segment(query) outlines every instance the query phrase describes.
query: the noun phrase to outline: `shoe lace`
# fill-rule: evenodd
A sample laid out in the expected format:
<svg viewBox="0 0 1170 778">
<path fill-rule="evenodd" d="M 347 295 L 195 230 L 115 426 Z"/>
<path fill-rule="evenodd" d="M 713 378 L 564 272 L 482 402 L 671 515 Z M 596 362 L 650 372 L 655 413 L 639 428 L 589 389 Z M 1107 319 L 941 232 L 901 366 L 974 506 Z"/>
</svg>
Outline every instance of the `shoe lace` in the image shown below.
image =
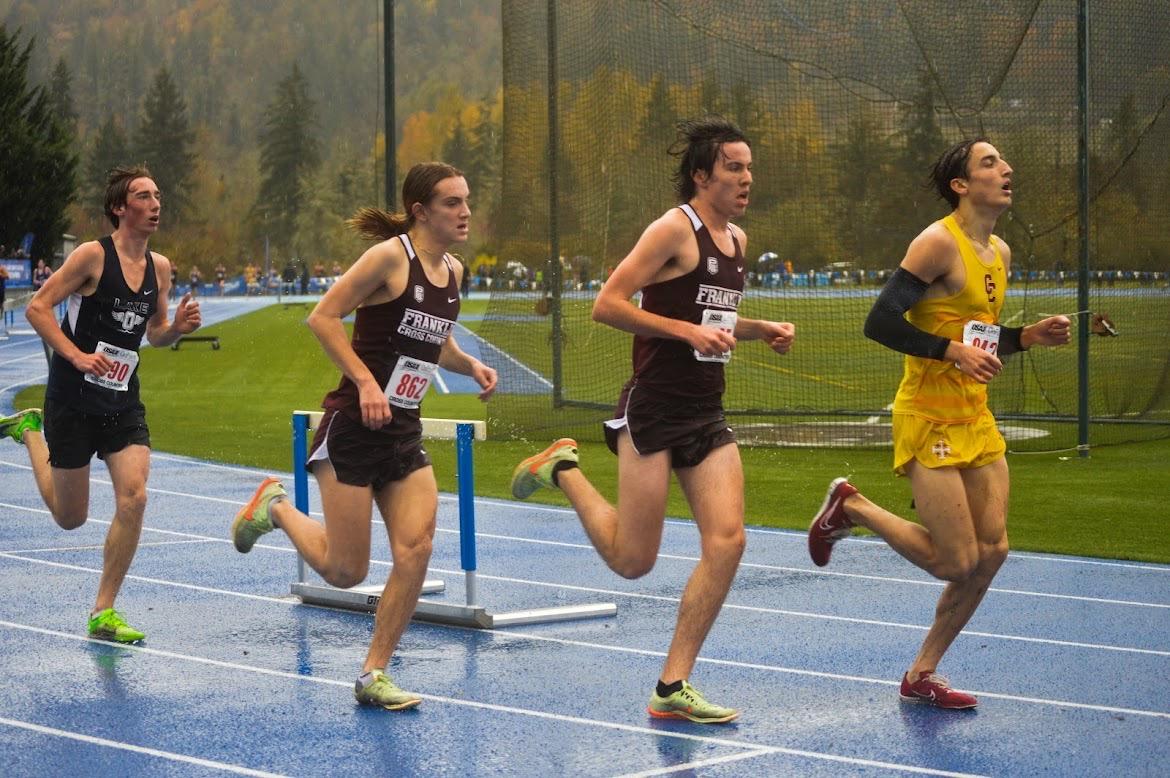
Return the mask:
<svg viewBox="0 0 1170 778">
<path fill-rule="evenodd" d="M 104 626 L 115 628 L 122 627 L 130 627 L 119 612 L 111 609 L 106 615 L 102 617 L 101 622 Z"/>
<path fill-rule="evenodd" d="M 925 680 L 935 685 L 945 689 L 950 689 L 949 679 L 937 673 L 931 672 Z"/>
</svg>

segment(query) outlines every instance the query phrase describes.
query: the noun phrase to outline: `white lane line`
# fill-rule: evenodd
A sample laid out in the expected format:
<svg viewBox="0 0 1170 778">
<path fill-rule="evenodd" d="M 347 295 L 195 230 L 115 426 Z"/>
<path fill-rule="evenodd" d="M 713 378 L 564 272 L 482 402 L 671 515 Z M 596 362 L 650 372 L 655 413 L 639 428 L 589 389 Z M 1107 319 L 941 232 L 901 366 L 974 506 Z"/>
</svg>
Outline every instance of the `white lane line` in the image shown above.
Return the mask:
<svg viewBox="0 0 1170 778">
<path fill-rule="evenodd" d="M 1161 565 L 1076 557 L 1069 557 L 1012 550 L 1007 561 L 1026 561 L 1110 567 L 1140 571 L 1170 574 L 1170 565 Z M 255 468 L 204 461 L 178 455 L 152 452 L 152 458 L 183 463 L 196 467 L 203 467 L 250 474 L 267 475 L 275 472 L 267 469 Z M 490 505 L 507 508 L 575 516 L 575 511 L 569 508 L 538 503 L 527 503 L 487 497 L 475 497 L 476 504 Z M 748 526 L 744 529 L 750 534 L 771 535 L 804 542 L 807 535 L 803 531 L 766 527 Z M 870 537 L 857 537 L 850 540 L 851 545 L 867 545 L 877 547 L 889 547 L 882 539 Z M 692 520 L 667 518 L 666 523 L 673 526 L 694 527 Z M 821 570 L 797 568 L 806 572 L 825 575 L 853 575 Z M 458 497 L 452 494 L 440 493 L 440 502 L 458 502 Z M 29 468 L 18 463 L 0 461 L 0 465 Z M 286 471 L 275 473 L 291 480 L 292 474 Z M 924 583 L 920 581 L 908 581 L 912 583 Z M 900 581 L 904 579 L 888 579 L 894 581 Z"/>
<path fill-rule="evenodd" d="M 160 750 L 54 728 L 8 718 L 0 717 L 0 725 L 18 728 L 42 734 L 70 739 L 90 744 L 157 757 L 172 761 L 196 765 L 248 776 L 256 776 L 260 778 L 282 778 L 282 774 L 257 770 L 227 763 Z"/>
<path fill-rule="evenodd" d="M 741 562 L 739 567 L 780 572 L 793 572 L 814 575 L 860 579 L 892 583 L 943 588 L 946 583 L 934 580 L 923 580 L 797 567 L 746 562 Z M 1090 602 L 1103 604 L 1170 609 L 1170 604 L 1042 592 L 991 587 L 987 591 L 996 593 Z M 476 538 L 485 538 L 532 544 L 591 549 L 589 544 L 555 541 L 487 533 L 476 531 Z M 657 558 L 699 563 L 699 557 L 664 553 L 660 552 Z M 438 528 L 438 532 L 458 534 L 458 530 Z"/>
<path fill-rule="evenodd" d="M 930 626 L 914 624 L 767 607 L 725 603 L 723 607 L 729 610 L 811 619 L 926 632 Z M 977 631 L 964 629 L 959 635 L 1076 648 L 1170 657 L 1170 651 L 1135 647 Z M 681 598 L 537 580 L 479 573 L 478 577 L 482 579 L 523 585 L 677 604 Z M 147 527 L 143 527 L 143 531 L 193 539 L 194 541 L 227 544 L 229 539 Z M 97 569 L 17 556 L 18 551 L 0 552 L 0 557 L 9 557 L 26 561 L 60 566 L 88 572 L 101 572 Z M 295 548 L 258 543 L 253 548 L 289 554 L 296 554 Z M 457 576 L 464 574 L 462 570 L 428 566 L 429 573 Z M 0 506 L 48 515 L 47 509 L 30 508 L 0 502 Z M 227 593 L 245 597 L 255 597 L 225 590 L 190 587 L 196 590 Z M 370 559 L 371 566 L 393 567 L 390 561 Z M 168 582 L 129 575 L 130 579 L 158 583 Z M 50 552 L 70 551 L 76 547 L 64 547 L 44 550 Z M 108 525 L 108 520 L 90 519 L 91 522 Z M 174 581 L 174 586 L 187 586 Z"/>
<path fill-rule="evenodd" d="M 737 754 L 733 754 L 688 762 L 640 772 L 619 774 L 616 778 L 648 778 L 652 776 L 666 775 L 688 771 L 692 771 L 697 768 L 724 764 L 757 757 L 770 755 L 775 752 L 767 750 L 756 750 Z"/>
<path fill-rule="evenodd" d="M 38 357 L 43 357 L 44 354 L 38 353 L 31 354 L 3 361 L 0 361 L 0 366 L 8 365 Z"/>
<path fill-rule="evenodd" d="M 891 687 L 899 685 L 899 681 L 841 674 L 822 671 L 704 657 L 699 656 L 696 662 L 720 666 L 881 685 Z M 972 691 L 976 695 L 1013 701 L 1107 712 L 1170 719 L 1168 712 L 1124 708 L 1087 703 L 1036 698 L 983 691 Z M 495 636 L 503 638 L 533 640 L 565 645 L 651 657 L 666 658 L 665 652 L 552 637 L 546 635 L 509 630 L 493 632 Z M 127 575 L 126 579 L 159 585 L 292 606 L 299 605 L 299 600 L 291 597 L 277 598 L 189 584 L 169 580 Z M 100 569 L 23 557 L 1 552 L 0 557 L 101 575 Z M 449 572 L 432 568 L 433 572 Z M 458 627 L 448 627 L 454 629 L 465 629 Z"/>
<path fill-rule="evenodd" d="M 1038 562 L 1047 562 L 1116 567 L 1149 572 L 1170 573 L 1170 565 L 1162 565 L 1061 556 L 1012 550 L 1008 558 L 1009 563 L 1014 559 Z M 569 516 L 576 516 L 574 509 L 535 502 L 520 502 L 488 497 L 476 497 L 476 504 L 491 505 L 512 510 L 523 510 L 553 513 Z M 773 535 L 804 543 L 807 536 L 804 531 L 770 527 L 746 526 L 746 531 L 751 534 Z M 878 547 L 889 547 L 881 538 L 867 537 L 850 538 L 850 544 L 860 544 Z M 667 518 L 666 524 L 685 527 L 694 527 L 694 521 L 687 519 Z M 453 501 L 457 500 L 457 496 L 449 496 L 445 498 Z M 820 572 L 811 569 L 807 572 Z"/>
<path fill-rule="evenodd" d="M 14 383 L 4 387 L 0 387 L 0 393 L 4 392 L 11 389 L 24 386 L 43 381 L 49 376 L 45 373 L 31 378 Z"/>
<path fill-rule="evenodd" d="M 64 546 L 33 548 L 8 549 L 3 552 L 14 555 L 37 553 L 57 553 L 83 551 L 104 550 L 104 544 L 100 545 Z M 209 538 L 207 539 L 196 539 L 165 541 L 145 541 L 137 543 L 137 548 L 173 545 L 183 545 L 206 544 L 216 541 Z"/>
<path fill-rule="evenodd" d="M 897 584 L 943 588 L 946 584 L 940 581 L 912 579 L 835 571 L 821 569 L 742 562 L 742 567 L 783 572 L 796 572 L 811 575 L 848 578 Z M 1120 606 L 1149 608 L 1170 610 L 1170 604 L 1044 592 L 996 587 L 990 587 L 987 593 L 992 593 Z M 243 505 L 243 501 L 147 486 L 147 492 L 237 506 Z M 559 541 L 549 541 L 515 536 L 499 535 L 477 532 L 476 536 L 535 544 L 570 545 Z M 698 557 L 660 553 L 659 558 L 698 563 Z M 30 465 L 0 460 L 0 465 L 13 467 L 18 469 L 31 470 Z M 91 482 L 112 487 L 111 481 L 91 475 Z M 440 497 L 441 501 L 457 500 L 457 497 Z M 584 544 L 577 544 L 582 548 L 589 548 Z M 452 530 L 439 529 L 445 533 Z"/>
<path fill-rule="evenodd" d="M 814 752 L 806 752 L 794 749 L 779 749 L 761 749 L 740 754 L 734 754 L 706 759 L 618 776 L 618 778 L 640 778 L 652 776 L 667 775 L 692 770 L 696 768 L 716 765 L 780 753 L 793 756 L 803 756 L 811 758 L 842 762 L 855 766 L 875 767 L 885 769 L 903 770 L 909 773 L 942 776 L 953 778 L 981 778 L 980 774 L 963 773 L 926 768 L 910 767 L 884 762 L 851 758 L 832 757 Z"/>
<path fill-rule="evenodd" d="M 704 736 L 555 713 L 544 711 L 428 694 L 418 694 L 425 700 L 457 706 L 525 716 L 540 719 L 606 729 L 658 738 L 672 738 L 748 750 L 748 755 L 785 754 L 852 765 L 877 767 L 891 770 L 943 776 L 964 776 L 962 774 L 909 765 L 773 746 L 726 738 Z M 130 644 L 118 644 L 119 648 L 165 658 L 183 660 L 217 667 L 303 682 L 351 688 L 353 682 L 287 672 Z M 86 643 L 109 644 L 82 636 L 23 624 L 0 620 L 0 626 Z"/>
</svg>

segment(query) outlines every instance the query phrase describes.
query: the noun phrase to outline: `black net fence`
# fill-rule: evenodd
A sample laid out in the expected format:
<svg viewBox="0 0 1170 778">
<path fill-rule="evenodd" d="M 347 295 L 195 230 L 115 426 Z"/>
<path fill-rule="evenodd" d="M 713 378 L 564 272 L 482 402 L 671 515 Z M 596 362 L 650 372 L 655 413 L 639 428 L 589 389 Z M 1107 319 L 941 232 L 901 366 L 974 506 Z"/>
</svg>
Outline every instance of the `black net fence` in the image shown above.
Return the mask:
<svg viewBox="0 0 1170 778">
<path fill-rule="evenodd" d="M 561 434 L 596 440 L 630 371 L 631 336 L 590 321 L 595 292 L 650 222 L 672 206 L 669 147 L 677 120 L 713 113 L 735 120 L 753 139 L 752 205 L 740 223 L 748 235 L 749 281 L 740 315 L 795 322 L 798 335 L 793 353 L 780 358 L 758 343 L 741 343 L 728 367 L 725 405 L 742 442 L 778 445 L 889 445 L 888 409 L 901 375 L 901 357 L 862 337 L 862 323 L 876 295 L 916 234 L 949 210 L 921 185 L 940 150 L 963 137 L 986 135 L 1014 166 L 1015 202 L 996 229 L 1013 249 L 1012 272 L 1002 320 L 1018 326 L 1051 313 L 1078 313 L 1079 253 L 1077 2 L 1070 0 L 1003 2 L 724 0 L 584 0 L 556 4 L 552 26 L 546 0 L 505 0 L 503 185 L 498 264 L 481 336 L 489 360 L 501 373 L 501 393 L 488 408 L 493 435 L 542 438 Z M 1012 357 L 991 388 L 992 406 L 1014 450 L 1054 450 L 1077 445 L 1078 361 L 1087 356 L 1092 444 L 1170 436 L 1170 146 L 1170 3 L 1089 2 L 1089 310 L 1110 315 L 1117 337 L 1088 336 L 1063 349 L 1037 349 Z M 549 45 L 556 50 L 555 143 L 550 143 Z M 550 218 L 550 164 L 555 164 L 556 220 Z"/>
</svg>

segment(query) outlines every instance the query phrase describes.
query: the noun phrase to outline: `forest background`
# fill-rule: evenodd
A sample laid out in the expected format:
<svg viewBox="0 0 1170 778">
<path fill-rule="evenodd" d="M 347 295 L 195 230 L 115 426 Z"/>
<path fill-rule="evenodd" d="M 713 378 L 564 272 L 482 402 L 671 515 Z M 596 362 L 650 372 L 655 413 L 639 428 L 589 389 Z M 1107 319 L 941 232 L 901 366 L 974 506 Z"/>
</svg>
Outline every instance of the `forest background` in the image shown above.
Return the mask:
<svg viewBox="0 0 1170 778">
<path fill-rule="evenodd" d="M 73 158 L 74 197 L 59 224 L 40 226 L 34 257 L 58 248 L 60 231 L 88 240 L 110 231 L 101 210 L 106 171 L 115 164 L 146 162 L 164 193 L 164 226 L 151 245 L 177 262 L 183 275 L 196 262 L 206 276 L 220 262 L 233 274 L 250 261 L 263 266 L 266 244 L 272 267 L 281 268 L 290 260 L 348 266 L 365 246 L 343 223 L 360 206 L 385 204 L 381 0 L 253 2 L 249 0 L 55 0 L 51 3 L 0 0 L 0 20 L 11 55 L 26 53 L 28 89 L 42 88 L 66 135 L 64 143 Z M 396 3 L 396 156 L 399 180 L 413 162 L 441 158 L 461 167 L 476 184 L 472 254 L 492 252 L 491 216 L 497 195 L 502 114 L 500 0 L 419 0 Z M 12 212 L 3 221 L 0 242 L 12 246 L 32 225 L 15 223 Z M 20 189 L 12 169 L 4 175 L 4 189 Z"/>
</svg>

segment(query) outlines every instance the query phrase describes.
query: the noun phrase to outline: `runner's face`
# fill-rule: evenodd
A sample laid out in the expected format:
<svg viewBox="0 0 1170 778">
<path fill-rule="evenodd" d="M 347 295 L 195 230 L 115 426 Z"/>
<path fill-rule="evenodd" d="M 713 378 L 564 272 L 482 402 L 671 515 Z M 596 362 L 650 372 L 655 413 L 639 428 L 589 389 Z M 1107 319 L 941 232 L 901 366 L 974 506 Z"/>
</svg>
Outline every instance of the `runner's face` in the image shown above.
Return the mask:
<svg viewBox="0 0 1170 778">
<path fill-rule="evenodd" d="M 701 173 L 697 175 L 698 193 L 720 212 L 730 217 L 742 216 L 748 206 L 752 176 L 751 171 L 752 159 L 750 146 L 743 142 L 722 143 L 710 177 Z"/>
<path fill-rule="evenodd" d="M 152 233 L 158 230 L 161 207 L 161 193 L 153 180 L 145 176 L 133 180 L 129 185 L 125 204 L 114 211 L 119 218 L 120 224 L 130 230 L 147 233 Z"/>
<path fill-rule="evenodd" d="M 471 212 L 469 205 L 469 189 L 466 181 L 462 176 L 445 178 L 435 186 L 434 195 L 427 206 L 423 206 L 421 222 L 445 245 L 467 242 L 469 235 L 469 224 Z"/>
<path fill-rule="evenodd" d="M 1004 210 L 1012 205 L 1012 168 L 991 143 L 979 142 L 972 146 L 967 165 L 968 171 L 966 179 L 956 179 L 961 187 L 959 194 L 968 198 L 973 205 Z"/>
</svg>

